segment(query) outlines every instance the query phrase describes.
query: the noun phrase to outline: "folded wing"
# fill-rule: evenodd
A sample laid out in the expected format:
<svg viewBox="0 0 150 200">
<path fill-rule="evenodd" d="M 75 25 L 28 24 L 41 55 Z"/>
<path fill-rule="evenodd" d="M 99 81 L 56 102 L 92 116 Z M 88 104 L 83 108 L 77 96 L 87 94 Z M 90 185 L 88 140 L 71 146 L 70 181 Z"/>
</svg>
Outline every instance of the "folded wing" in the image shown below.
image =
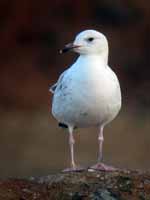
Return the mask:
<svg viewBox="0 0 150 200">
<path fill-rule="evenodd" d="M 65 74 L 67 70 L 65 70 L 60 76 L 57 82 L 49 88 L 49 91 L 53 94 L 54 94 L 56 89 L 59 84 L 61 84 L 62 78 L 63 80 L 64 74 Z"/>
</svg>

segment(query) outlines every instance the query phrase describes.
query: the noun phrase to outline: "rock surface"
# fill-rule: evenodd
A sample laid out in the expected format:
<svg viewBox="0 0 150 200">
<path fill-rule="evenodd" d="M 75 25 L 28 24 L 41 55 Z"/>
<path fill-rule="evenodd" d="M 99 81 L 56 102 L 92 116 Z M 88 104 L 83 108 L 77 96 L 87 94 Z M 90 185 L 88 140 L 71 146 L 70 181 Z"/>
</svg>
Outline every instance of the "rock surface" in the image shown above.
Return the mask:
<svg viewBox="0 0 150 200">
<path fill-rule="evenodd" d="M 121 171 L 110 172 L 106 172 L 86 171 L 80 172 L 62 173 L 54 175 L 50 175 L 43 177 L 32 177 L 28 179 L 16 179 L 0 180 L 0 200 L 62 200 L 131 200 L 150 200 L 150 173 L 148 172 L 120 170 Z"/>
</svg>

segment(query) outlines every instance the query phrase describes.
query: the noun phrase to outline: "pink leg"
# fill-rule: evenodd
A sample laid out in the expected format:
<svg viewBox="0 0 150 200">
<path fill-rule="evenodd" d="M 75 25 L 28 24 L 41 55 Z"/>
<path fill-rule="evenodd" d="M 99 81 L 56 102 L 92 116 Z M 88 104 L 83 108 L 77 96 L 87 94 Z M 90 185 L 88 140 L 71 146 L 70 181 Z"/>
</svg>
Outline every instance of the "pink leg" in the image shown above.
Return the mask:
<svg viewBox="0 0 150 200">
<path fill-rule="evenodd" d="M 101 162 L 102 161 L 103 153 L 103 140 L 104 142 L 103 131 L 104 127 L 102 125 L 100 128 L 99 136 L 98 134 L 99 147 L 98 158 L 98 162 Z"/>
<path fill-rule="evenodd" d="M 69 132 L 69 143 L 70 149 L 71 163 L 71 167 L 64 170 L 62 171 L 64 172 L 77 171 L 81 171 L 84 169 L 80 167 L 77 167 L 74 160 L 74 147 L 75 141 L 73 135 L 73 127 L 72 126 L 68 126 Z"/>
<path fill-rule="evenodd" d="M 106 164 L 102 163 L 103 151 L 102 152 L 103 148 L 103 140 L 104 142 L 103 131 L 104 127 L 102 126 L 101 125 L 100 130 L 98 137 L 99 145 L 98 160 L 97 164 L 96 164 L 90 168 L 95 170 L 110 171 L 114 171 L 117 169 L 111 166 L 107 166 Z"/>
<path fill-rule="evenodd" d="M 73 135 L 73 127 L 69 127 L 69 142 L 71 157 L 71 167 L 74 169 L 76 167 L 74 159 L 74 145 L 75 141 Z"/>
</svg>

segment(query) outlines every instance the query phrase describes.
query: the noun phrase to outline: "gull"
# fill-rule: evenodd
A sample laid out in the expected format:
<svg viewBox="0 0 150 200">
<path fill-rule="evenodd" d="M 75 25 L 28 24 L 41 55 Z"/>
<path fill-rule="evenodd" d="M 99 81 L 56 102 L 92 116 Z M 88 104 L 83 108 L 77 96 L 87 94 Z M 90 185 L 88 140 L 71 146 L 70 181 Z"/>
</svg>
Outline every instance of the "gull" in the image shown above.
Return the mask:
<svg viewBox="0 0 150 200">
<path fill-rule="evenodd" d="M 104 139 L 103 134 L 104 127 L 116 117 L 120 110 L 121 106 L 121 94 L 120 85 L 118 79 L 116 75 L 108 65 L 108 42 L 105 36 L 101 33 L 95 30 L 86 30 L 81 32 L 77 35 L 72 43 L 67 44 L 63 50 L 61 50 L 61 54 L 67 52 L 71 50 L 79 54 L 79 56 L 75 62 L 66 70 L 61 74 L 58 80 L 55 84 L 51 86 L 50 90 L 53 94 L 52 107 L 52 114 L 58 121 L 60 126 L 68 128 L 69 136 L 69 141 L 71 162 L 71 166 L 64 171 L 76 171 L 81 170 L 81 167 L 77 166 L 74 159 L 74 147 L 75 141 L 74 137 L 73 132 L 76 127 L 79 128 L 97 127 L 99 131 L 98 136 L 99 148 L 98 155 L 98 159 L 97 163 L 89 168 L 96 170 L 112 171 L 116 168 L 107 165 L 102 162 L 102 151 L 103 143 Z"/>
</svg>

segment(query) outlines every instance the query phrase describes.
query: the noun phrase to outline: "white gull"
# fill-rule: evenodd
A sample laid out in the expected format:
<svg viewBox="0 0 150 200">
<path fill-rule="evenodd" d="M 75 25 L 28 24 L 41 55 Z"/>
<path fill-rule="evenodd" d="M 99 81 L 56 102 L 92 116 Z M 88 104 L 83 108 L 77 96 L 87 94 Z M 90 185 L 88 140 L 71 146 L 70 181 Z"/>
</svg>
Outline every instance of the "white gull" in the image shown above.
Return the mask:
<svg viewBox="0 0 150 200">
<path fill-rule="evenodd" d="M 85 30 L 77 35 L 73 43 L 66 45 L 62 52 L 66 52 L 69 50 L 76 52 L 80 55 L 74 64 L 73 64 L 66 70 L 61 74 L 56 84 L 55 84 L 49 89 L 53 94 L 52 108 L 52 112 L 53 116 L 57 119 L 60 125 L 68 127 L 69 133 L 69 141 L 71 157 L 71 167 L 66 170 L 71 171 L 81 170 L 75 163 L 74 158 L 74 147 L 75 139 L 74 141 L 73 131 L 75 127 L 99 127 L 99 132 L 98 136 L 99 146 L 98 160 L 97 164 L 90 168 L 101 170 L 113 170 L 114 168 L 106 165 L 102 163 L 103 130 L 105 125 L 112 121 L 117 115 L 121 107 L 121 94 L 120 87 L 118 79 L 116 75 L 108 65 L 108 43 L 106 37 L 101 33 L 97 31 L 93 30 Z"/>
</svg>

